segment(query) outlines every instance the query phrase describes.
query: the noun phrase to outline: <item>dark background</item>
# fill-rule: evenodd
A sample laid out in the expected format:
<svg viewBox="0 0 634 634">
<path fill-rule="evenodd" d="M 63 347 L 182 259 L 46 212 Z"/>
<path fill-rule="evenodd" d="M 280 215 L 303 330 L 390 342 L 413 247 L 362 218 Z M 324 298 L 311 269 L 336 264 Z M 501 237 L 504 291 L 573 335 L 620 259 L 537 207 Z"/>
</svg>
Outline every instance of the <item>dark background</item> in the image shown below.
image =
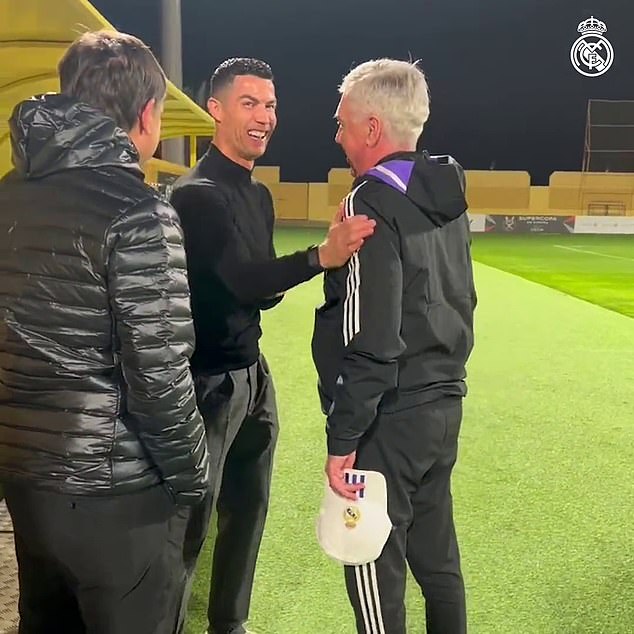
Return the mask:
<svg viewBox="0 0 634 634">
<path fill-rule="evenodd" d="M 183 42 L 183 84 L 193 96 L 222 60 L 235 56 L 255 56 L 272 64 L 280 107 L 278 129 L 261 164 L 280 165 L 283 181 L 325 181 L 329 168 L 346 164 L 334 140 L 335 126 L 332 116 L 338 100 L 337 86 L 344 74 L 356 63 L 383 56 L 420 59 L 431 91 L 431 116 L 425 131 L 425 146 L 433 153 L 450 153 L 468 169 L 514 169 L 530 171 L 533 184 L 546 184 L 552 170 L 581 170 L 587 103 L 589 99 L 634 99 L 634 2 L 627 0 L 325 0 L 313 3 L 302 0 L 182 0 Z M 616 51 L 612 69 L 599 78 L 586 78 L 573 69 L 568 53 L 577 36 L 577 24 L 592 14 L 609 27 L 605 35 Z M 160 57 L 160 2 L 156 0 L 93 0 L 93 4 L 120 30 L 138 34 Z"/>
</svg>

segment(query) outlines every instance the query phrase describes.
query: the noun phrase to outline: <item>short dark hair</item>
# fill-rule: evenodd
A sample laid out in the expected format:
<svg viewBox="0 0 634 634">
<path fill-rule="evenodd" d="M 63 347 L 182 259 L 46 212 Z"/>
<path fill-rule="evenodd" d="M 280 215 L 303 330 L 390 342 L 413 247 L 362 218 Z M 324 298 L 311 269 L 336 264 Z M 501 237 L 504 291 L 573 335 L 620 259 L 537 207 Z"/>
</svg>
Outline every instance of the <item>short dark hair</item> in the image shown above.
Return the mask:
<svg viewBox="0 0 634 634">
<path fill-rule="evenodd" d="M 165 98 L 167 87 L 165 74 L 152 52 L 146 44 L 132 35 L 107 31 L 86 32 L 74 41 L 59 62 L 58 69 L 62 93 L 100 109 L 127 132 L 133 129 L 144 107 L 154 98 L 158 103 Z"/>
<path fill-rule="evenodd" d="M 212 75 L 210 82 L 210 96 L 214 97 L 223 89 L 232 84 L 236 76 L 251 75 L 272 81 L 274 78 L 271 67 L 265 62 L 254 58 L 230 58 L 218 66 Z"/>
</svg>

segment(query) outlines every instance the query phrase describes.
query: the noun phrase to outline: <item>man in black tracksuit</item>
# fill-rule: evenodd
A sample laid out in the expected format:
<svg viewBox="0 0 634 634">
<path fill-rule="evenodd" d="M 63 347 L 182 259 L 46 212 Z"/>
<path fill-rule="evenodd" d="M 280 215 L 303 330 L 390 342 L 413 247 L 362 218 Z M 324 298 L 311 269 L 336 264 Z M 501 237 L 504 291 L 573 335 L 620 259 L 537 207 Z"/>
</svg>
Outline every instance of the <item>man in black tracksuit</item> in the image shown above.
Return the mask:
<svg viewBox="0 0 634 634">
<path fill-rule="evenodd" d="M 325 275 L 325 303 L 317 310 L 312 350 L 318 373 L 322 407 L 327 416 L 328 461 L 327 469 L 330 485 L 338 494 L 354 499 L 359 485 L 345 484 L 344 469 L 353 467 L 381 472 L 387 480 L 388 512 L 394 528 L 379 559 L 369 565 L 345 567 L 346 585 L 356 616 L 357 630 L 365 634 L 403 634 L 405 630 L 404 594 L 407 562 L 426 599 L 427 631 L 434 634 L 464 634 L 466 627 L 464 589 L 452 513 L 450 478 L 456 455 L 465 386 L 465 365 L 473 344 L 473 313 L 476 301 L 471 265 L 469 229 L 461 168 L 449 157 L 432 157 L 414 152 L 416 139 L 429 113 L 424 75 L 412 64 L 390 59 L 363 64 L 345 77 L 337 115 L 340 125 L 337 136 L 357 177 L 344 203 L 346 216 L 363 214 L 377 221 L 375 233 L 345 267 Z M 372 102 L 383 86 L 388 86 L 388 96 Z"/>
<path fill-rule="evenodd" d="M 213 503 L 218 509 L 218 530 L 214 550 L 208 614 L 210 634 L 243 634 L 248 614 L 256 562 L 267 512 L 274 450 L 278 431 L 278 420 L 273 383 L 266 360 L 260 352 L 260 311 L 277 305 L 287 289 L 312 278 L 327 268 L 342 266 L 372 230 L 374 223 L 362 218 L 333 224 L 324 243 L 277 259 L 273 245 L 274 209 L 270 191 L 251 177 L 255 159 L 262 155 L 276 124 L 274 80 L 269 65 L 254 59 L 231 59 L 220 66 L 213 75 L 208 107 L 217 124 L 214 142 L 196 166 L 175 184 L 172 201 L 180 216 L 185 238 L 197 346 L 191 361 L 199 407 L 205 421 L 211 461 L 212 484 L 206 507 L 194 509 L 187 522 L 185 565 L 190 584 L 196 558 L 206 536 Z M 188 589 L 184 594 L 183 609 L 187 600 Z M 178 627 L 182 628 L 184 609 Z"/>
</svg>

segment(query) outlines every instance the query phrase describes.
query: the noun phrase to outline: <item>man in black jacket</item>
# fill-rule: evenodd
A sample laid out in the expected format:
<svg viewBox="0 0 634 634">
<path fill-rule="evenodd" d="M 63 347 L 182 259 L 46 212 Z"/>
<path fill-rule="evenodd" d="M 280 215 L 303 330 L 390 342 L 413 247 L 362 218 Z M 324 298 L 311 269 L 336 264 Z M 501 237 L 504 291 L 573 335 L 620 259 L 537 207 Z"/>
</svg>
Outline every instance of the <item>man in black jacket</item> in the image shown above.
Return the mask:
<svg viewBox="0 0 634 634">
<path fill-rule="evenodd" d="M 277 259 L 273 245 L 274 210 L 270 191 L 251 177 L 255 160 L 263 154 L 276 125 L 276 99 L 271 68 L 260 60 L 237 58 L 222 63 L 212 77 L 208 108 L 217 125 L 212 146 L 190 173 L 176 181 L 171 201 L 179 213 L 184 232 L 197 345 L 192 360 L 199 406 L 205 420 L 210 451 L 213 486 L 205 511 L 194 510 L 189 526 L 185 557 L 190 579 L 195 560 L 206 535 L 213 502 L 217 502 L 218 532 L 215 542 L 208 613 L 210 634 L 243 634 L 248 614 L 255 566 L 267 512 L 274 450 L 279 427 L 274 390 L 268 366 L 259 349 L 261 311 L 279 304 L 285 291 L 321 273 L 324 269 L 342 266 L 372 231 L 374 222 L 361 217 L 345 222 L 334 221 L 323 244 Z"/>
<path fill-rule="evenodd" d="M 359 633 L 405 634 L 404 593 L 407 561 L 426 599 L 427 631 L 431 634 L 464 634 L 466 627 L 464 590 L 453 518 L 450 477 L 456 459 L 465 383 L 465 365 L 473 344 L 473 314 L 476 301 L 470 254 L 470 241 L 462 171 L 451 157 L 433 157 L 415 152 L 416 141 L 430 112 L 425 76 L 414 64 L 391 59 L 364 63 L 347 74 L 339 91 L 343 94 L 336 113 L 339 125 L 336 140 L 342 146 L 356 178 L 344 205 L 348 217 L 361 213 L 376 220 L 375 233 L 344 268 L 325 275 L 325 304 L 317 311 L 313 341 L 313 355 L 319 376 L 319 390 L 327 424 L 327 474 L 331 488 L 340 495 L 355 500 L 362 485 L 346 483 L 345 469 L 354 468 L 382 472 L 387 484 L 388 512 L 393 528 L 379 559 L 363 566 L 345 566 L 346 583 Z"/>
<path fill-rule="evenodd" d="M 0 474 L 13 523 L 20 582 L 20 633 L 157 634 L 168 620 L 164 610 L 173 604 L 173 571 L 181 549 L 170 547 L 169 522 L 178 506 L 198 504 L 208 486 L 208 453 L 189 366 L 194 340 L 181 229 L 175 212 L 144 181 L 140 165 L 155 153 L 167 80 L 150 50 L 139 39 L 121 33 L 86 33 L 71 45 L 59 64 L 61 93 L 35 97 L 16 106 L 10 124 L 15 169 L 0 181 Z"/>
</svg>

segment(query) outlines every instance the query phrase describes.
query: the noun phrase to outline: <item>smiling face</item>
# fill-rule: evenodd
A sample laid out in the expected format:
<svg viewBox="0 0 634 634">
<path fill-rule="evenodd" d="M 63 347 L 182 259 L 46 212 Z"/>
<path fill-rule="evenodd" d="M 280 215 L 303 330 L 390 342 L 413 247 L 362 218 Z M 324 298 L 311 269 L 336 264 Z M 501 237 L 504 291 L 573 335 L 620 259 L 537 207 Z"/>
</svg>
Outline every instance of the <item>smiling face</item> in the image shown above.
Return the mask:
<svg viewBox="0 0 634 634">
<path fill-rule="evenodd" d="M 208 100 L 208 109 L 216 124 L 214 143 L 223 154 L 235 162 L 249 169 L 253 168 L 254 161 L 263 155 L 277 123 L 276 110 L 277 105 L 273 81 L 252 75 L 237 75 L 231 84 L 225 87 L 215 96 Z"/>
</svg>

